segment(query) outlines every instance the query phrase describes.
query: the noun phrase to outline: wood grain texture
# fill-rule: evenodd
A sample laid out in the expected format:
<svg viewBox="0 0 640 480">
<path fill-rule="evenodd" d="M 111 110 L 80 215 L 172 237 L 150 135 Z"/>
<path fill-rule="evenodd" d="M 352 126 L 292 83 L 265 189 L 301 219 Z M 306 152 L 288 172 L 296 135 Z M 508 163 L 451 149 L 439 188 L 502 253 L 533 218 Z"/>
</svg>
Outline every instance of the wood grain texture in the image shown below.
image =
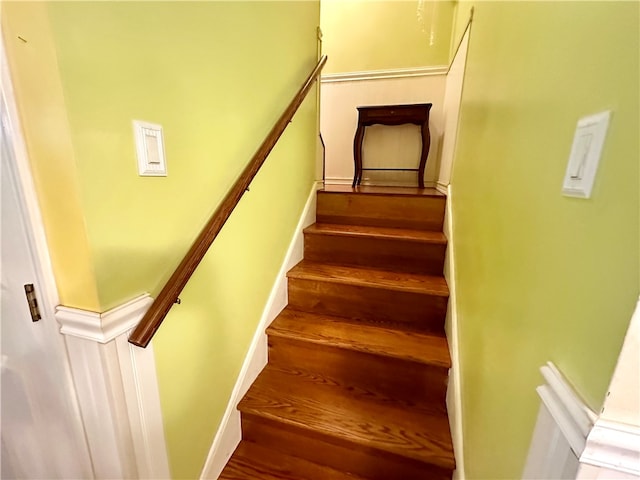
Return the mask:
<svg viewBox="0 0 640 480">
<path fill-rule="evenodd" d="M 362 477 L 347 473 L 341 472 L 332 468 L 307 461 L 300 458 L 287 455 L 272 449 L 266 448 L 251 442 L 243 441 L 239 445 L 218 480 L 358 480 L 367 480 Z"/>
<path fill-rule="evenodd" d="M 445 469 L 407 458 L 390 455 L 379 455 L 377 451 L 364 449 L 355 449 L 348 443 L 341 443 L 323 438 L 316 438 L 294 428 L 283 427 L 281 424 L 246 414 L 243 418 L 243 438 L 249 441 L 253 441 L 272 446 L 272 448 L 285 451 L 294 456 L 304 458 L 318 464 L 330 465 L 334 468 L 347 472 L 351 472 L 371 480 L 451 480 L 452 473 L 450 469 Z"/>
<path fill-rule="evenodd" d="M 352 395 L 348 388 L 320 383 L 305 382 L 299 378 L 267 366 L 239 405 L 240 411 L 257 419 L 266 419 L 318 438 L 339 444 L 350 444 L 352 448 L 370 452 L 374 451 L 377 456 L 399 457 L 411 459 L 451 470 L 455 468 L 448 422 L 446 415 L 430 415 L 418 410 L 404 408 L 394 405 Z"/>
<path fill-rule="evenodd" d="M 399 272 L 440 275 L 443 271 L 446 248 L 446 238 L 442 232 L 387 228 L 383 227 L 323 224 L 315 223 L 304 230 L 304 243 L 305 259 L 313 262 L 340 265 L 365 266 Z"/>
<path fill-rule="evenodd" d="M 383 401 L 389 401 L 408 408 L 424 408 L 430 411 L 444 411 L 448 376 L 448 370 L 443 368 L 412 363 L 392 358 L 376 356 L 355 351 L 345 350 L 325 345 L 311 344 L 297 339 L 271 336 L 269 340 L 269 364 L 279 369 L 294 371 L 300 374 L 315 375 L 327 382 L 348 385 L 353 393 L 362 391 Z"/>
<path fill-rule="evenodd" d="M 211 245 L 237 205 L 289 123 L 317 79 L 328 57 L 323 56 L 310 74 L 260 146 L 243 171 L 198 236 L 183 259 L 169 279 L 129 338 L 129 342 L 137 346 L 146 347 L 205 255 Z"/>
<path fill-rule="evenodd" d="M 243 441 L 226 468 L 223 479 L 324 479 L 359 478 L 371 480 L 451 479 L 455 464 L 446 408 L 446 390 L 451 362 L 443 327 L 449 292 L 441 271 L 447 241 L 441 229 L 445 198 L 438 192 L 421 189 L 361 187 L 354 189 L 334 186 L 318 193 L 318 217 L 327 213 L 340 221 L 332 224 L 318 223 L 305 229 L 305 259 L 288 272 L 288 305 L 267 329 L 269 361 L 240 403 Z"/>
<path fill-rule="evenodd" d="M 434 335 L 378 326 L 368 325 L 364 328 L 360 323 L 337 317 L 322 315 L 285 308 L 266 331 L 269 336 L 293 339 L 317 345 L 322 345 L 384 357 L 397 359 L 447 369 L 451 366 L 450 357 L 446 338 L 442 335 Z"/>
<path fill-rule="evenodd" d="M 443 333 L 448 297 L 448 289 L 443 278 L 439 277 L 400 273 L 377 270 L 310 263 L 303 261 L 288 273 L 289 305 L 298 310 L 357 319 L 369 323 L 384 323 L 420 331 Z"/>
<path fill-rule="evenodd" d="M 442 232 L 445 204 L 445 197 L 441 195 L 399 193 L 403 188 L 386 187 L 386 190 L 395 191 L 395 194 L 385 194 L 372 190 L 359 191 L 365 187 L 358 187 L 358 191 L 344 192 L 338 192 L 326 190 L 319 190 L 317 202 L 317 222 L 333 224 L 364 225 Z"/>
<path fill-rule="evenodd" d="M 433 276 L 380 270 L 369 268 L 365 268 L 324 264 L 302 260 L 287 273 L 289 279 L 297 279 L 323 281 L 330 281 L 337 284 L 365 287 L 408 293 L 414 293 L 448 298 L 449 292 L 446 282 L 442 276 Z"/>
</svg>

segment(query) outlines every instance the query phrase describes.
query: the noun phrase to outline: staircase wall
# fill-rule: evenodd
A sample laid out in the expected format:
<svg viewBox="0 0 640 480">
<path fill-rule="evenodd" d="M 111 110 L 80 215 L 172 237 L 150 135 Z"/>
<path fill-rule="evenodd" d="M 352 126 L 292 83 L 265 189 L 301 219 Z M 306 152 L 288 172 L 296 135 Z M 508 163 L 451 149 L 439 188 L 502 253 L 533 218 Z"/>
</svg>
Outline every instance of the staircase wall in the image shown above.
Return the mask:
<svg viewBox="0 0 640 480">
<path fill-rule="evenodd" d="M 535 387 L 541 383 L 539 367 L 549 360 L 556 364 L 594 412 L 600 410 L 639 292 L 640 199 L 638 151 L 639 111 L 639 4 L 618 2 L 460 2 L 464 15 L 475 4 L 462 102 L 457 150 L 452 175 L 456 281 L 465 443 L 465 466 L 467 478 L 520 478 L 539 405 Z M 577 121 L 580 117 L 610 109 L 613 113 L 591 199 L 562 197 L 561 187 Z"/>
<path fill-rule="evenodd" d="M 63 278 L 60 295 L 65 306 L 86 308 L 98 314 L 146 292 L 155 297 L 209 217 L 316 63 L 319 1 L 293 2 L 3 2 L 3 27 L 3 34 L 16 70 L 15 86 L 30 154 L 40 155 L 31 159 L 46 226 L 55 225 L 56 242 L 51 244 L 52 257 L 65 260 L 54 264 L 55 276 Z M 153 341 L 170 466 L 173 478 L 196 478 L 200 473 L 217 428 L 314 179 L 315 140 L 317 136 L 317 105 L 312 91 L 181 296 L 182 304 L 174 307 Z M 132 119 L 162 124 L 164 130 L 168 177 L 137 176 Z M 43 22 L 51 33 L 48 38 L 38 29 Z M 51 69 L 36 69 L 40 62 Z M 66 139 L 70 148 L 60 148 Z"/>
</svg>

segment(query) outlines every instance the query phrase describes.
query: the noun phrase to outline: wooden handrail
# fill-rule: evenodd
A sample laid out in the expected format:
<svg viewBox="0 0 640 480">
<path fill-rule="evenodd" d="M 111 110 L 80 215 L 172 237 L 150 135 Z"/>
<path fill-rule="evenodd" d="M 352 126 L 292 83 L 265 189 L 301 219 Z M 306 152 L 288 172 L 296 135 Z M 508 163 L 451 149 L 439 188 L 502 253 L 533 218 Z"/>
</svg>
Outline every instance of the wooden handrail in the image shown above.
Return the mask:
<svg viewBox="0 0 640 480">
<path fill-rule="evenodd" d="M 232 187 L 191 246 L 189 250 L 129 338 L 129 342 L 137 346 L 146 347 L 159 327 L 192 275 L 251 183 L 313 85 L 316 81 L 328 57 L 323 56 L 273 127 L 237 180 Z"/>
</svg>

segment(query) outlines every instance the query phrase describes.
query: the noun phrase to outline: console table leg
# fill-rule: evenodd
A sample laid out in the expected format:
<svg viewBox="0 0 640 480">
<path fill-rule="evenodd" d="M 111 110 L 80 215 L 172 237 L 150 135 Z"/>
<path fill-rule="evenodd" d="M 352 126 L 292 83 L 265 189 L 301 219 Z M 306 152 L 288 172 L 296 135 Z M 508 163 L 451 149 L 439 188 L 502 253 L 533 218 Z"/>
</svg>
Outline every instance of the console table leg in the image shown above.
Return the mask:
<svg viewBox="0 0 640 480">
<path fill-rule="evenodd" d="M 419 167 L 418 172 L 418 182 L 419 188 L 424 188 L 424 176 L 426 163 L 430 147 L 430 133 L 429 129 L 428 120 L 421 125 L 422 145 L 421 155 Z"/>
<path fill-rule="evenodd" d="M 365 127 L 359 124 L 355 134 L 353 147 L 354 151 L 354 177 L 352 187 L 359 185 L 362 179 L 362 146 L 364 135 L 364 131 Z"/>
</svg>

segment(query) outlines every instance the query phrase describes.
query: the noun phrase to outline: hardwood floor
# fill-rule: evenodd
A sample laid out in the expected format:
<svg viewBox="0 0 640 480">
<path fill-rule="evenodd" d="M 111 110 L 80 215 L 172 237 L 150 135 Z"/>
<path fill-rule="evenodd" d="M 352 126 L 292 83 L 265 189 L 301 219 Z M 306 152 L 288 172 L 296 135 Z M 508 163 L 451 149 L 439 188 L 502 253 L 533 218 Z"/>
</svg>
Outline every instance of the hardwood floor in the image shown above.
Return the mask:
<svg viewBox="0 0 640 480">
<path fill-rule="evenodd" d="M 445 196 L 433 190 L 384 187 L 352 187 L 334 186 L 318 191 L 317 223 L 305 229 L 305 259 L 288 272 L 289 304 L 268 328 L 269 362 L 237 407 L 241 411 L 243 439 L 221 475 L 220 479 L 313 480 L 374 480 L 451 479 L 455 464 L 445 402 L 450 357 L 443 327 L 449 292 L 442 273 L 446 243 L 442 230 Z"/>
</svg>

